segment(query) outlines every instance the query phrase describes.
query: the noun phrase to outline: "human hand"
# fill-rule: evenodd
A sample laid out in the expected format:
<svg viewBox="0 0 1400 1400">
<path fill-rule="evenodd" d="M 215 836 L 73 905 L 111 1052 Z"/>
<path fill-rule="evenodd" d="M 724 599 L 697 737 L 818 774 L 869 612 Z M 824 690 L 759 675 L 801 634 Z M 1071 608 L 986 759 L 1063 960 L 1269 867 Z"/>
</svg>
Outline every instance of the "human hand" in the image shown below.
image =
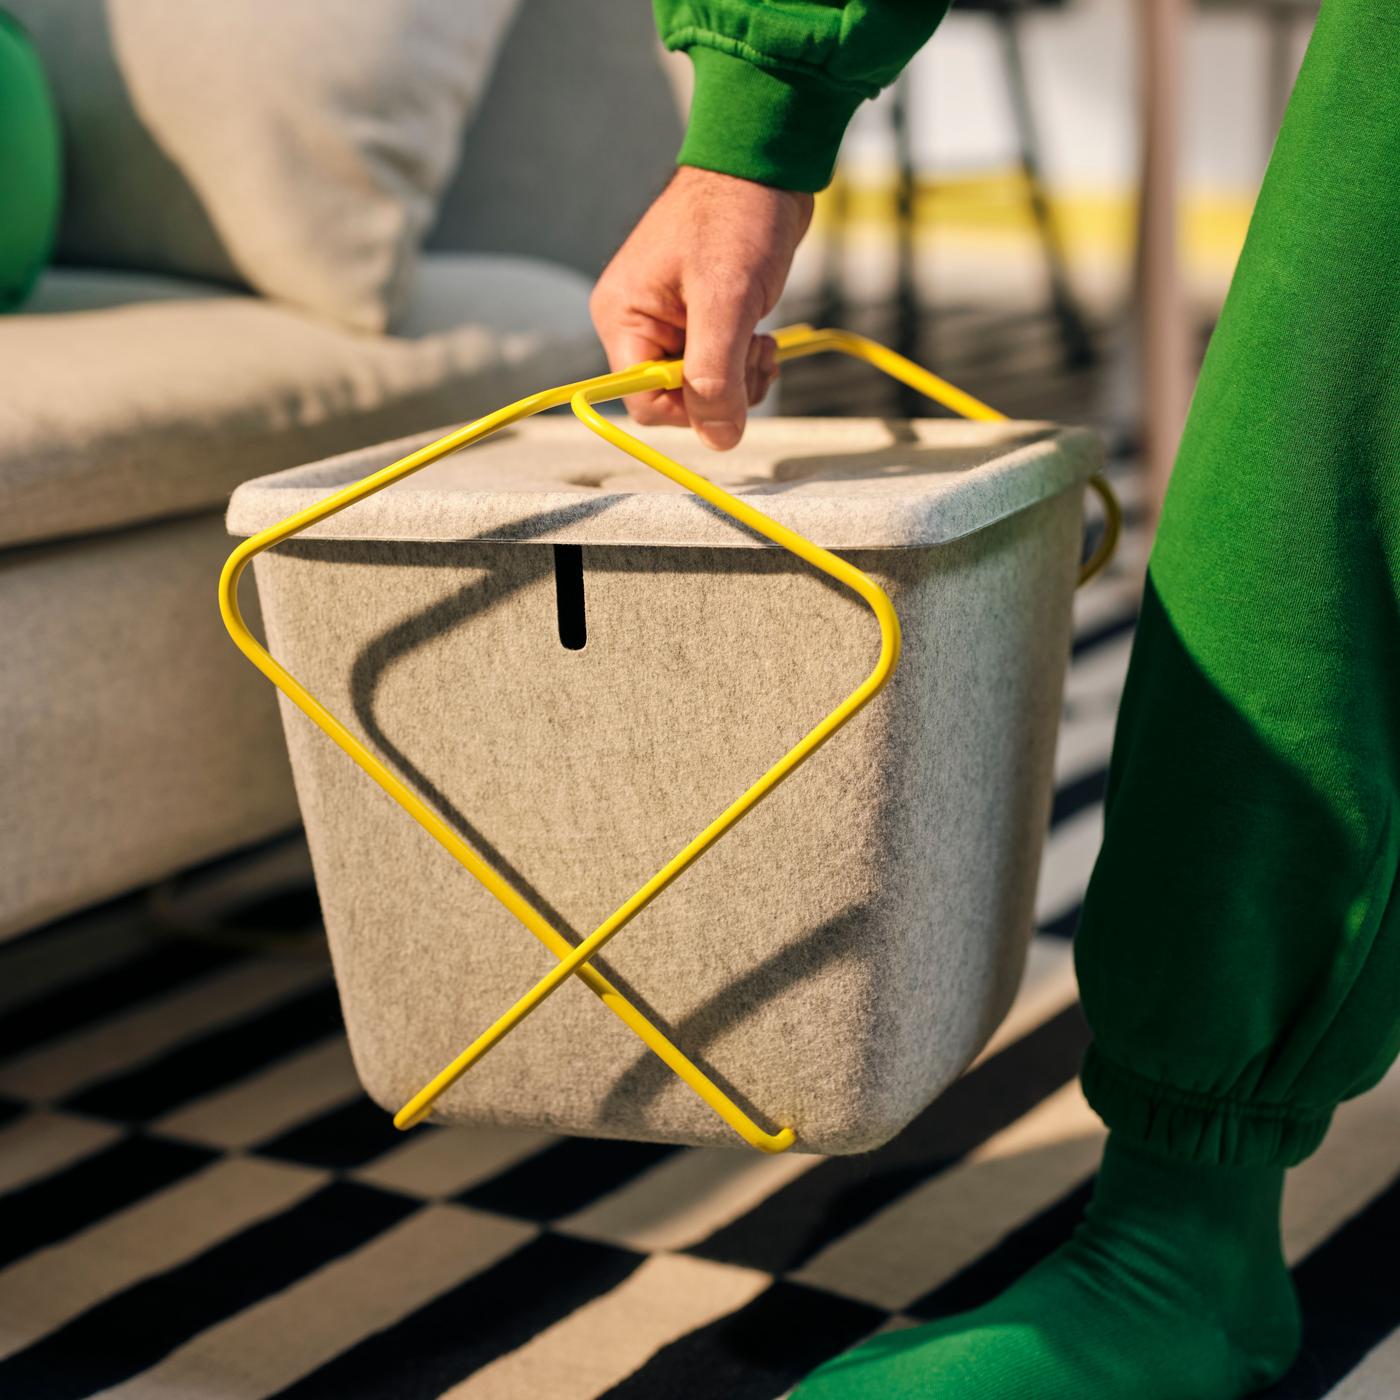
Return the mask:
<svg viewBox="0 0 1400 1400">
<path fill-rule="evenodd" d="M 629 396 L 626 407 L 641 424 L 692 425 L 703 442 L 718 451 L 734 447 L 741 438 L 749 406 L 760 402 L 777 374 L 776 347 L 771 337 L 754 335 L 756 324 L 773 309 L 783 288 L 796 248 L 811 221 L 813 197 L 694 167 L 681 167 L 603 272 L 589 301 L 593 322 L 614 371 L 644 360 L 684 356 L 683 388 Z"/>
</svg>

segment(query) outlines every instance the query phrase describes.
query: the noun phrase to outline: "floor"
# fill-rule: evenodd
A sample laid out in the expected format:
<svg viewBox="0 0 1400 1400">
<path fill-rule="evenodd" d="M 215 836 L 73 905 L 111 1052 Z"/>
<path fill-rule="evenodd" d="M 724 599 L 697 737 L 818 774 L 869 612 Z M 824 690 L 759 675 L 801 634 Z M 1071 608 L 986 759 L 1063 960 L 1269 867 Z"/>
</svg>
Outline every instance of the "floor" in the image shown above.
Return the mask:
<svg viewBox="0 0 1400 1400">
<path fill-rule="evenodd" d="M 1102 1133 L 1074 1078 L 1088 1034 L 1076 1004 L 1069 938 L 1097 843 L 1112 724 L 1131 638 L 1142 538 L 1135 532 L 1116 571 L 1080 595 L 1034 942 L 1022 992 L 1009 1018 L 966 1076 L 887 1147 L 865 1158 L 828 1160 L 436 1129 L 400 1136 L 358 1090 L 294 845 L 91 913 L 0 948 L 0 1394 L 34 1400 L 100 1395 L 138 1400 L 253 1400 L 257 1397 L 542 1400 L 776 1400 L 816 1363 L 877 1330 L 942 1315 L 985 1298 L 1064 1238 L 1090 1188 Z M 1342 1110 L 1324 1148 L 1290 1178 L 1285 1243 L 1306 1311 L 1306 1353 L 1272 1397 L 1383 1400 L 1400 1395 L 1400 1288 L 1380 1241 L 1400 1238 L 1394 1128 L 1400 1114 L 1400 1071 Z M 966 386 L 1015 412 L 1095 420 L 1126 441 L 1093 374 L 1029 381 L 1016 367 L 1046 328 L 1027 324 L 956 336 Z M 788 411 L 883 411 L 867 382 L 804 366 L 786 384 Z M 259 947 L 210 919 L 241 888 L 240 924 L 257 927 Z M 1120 459 L 1114 474 L 1132 507 L 1134 475 Z M 266 895 L 250 905 L 249 872 L 261 872 Z"/>
</svg>

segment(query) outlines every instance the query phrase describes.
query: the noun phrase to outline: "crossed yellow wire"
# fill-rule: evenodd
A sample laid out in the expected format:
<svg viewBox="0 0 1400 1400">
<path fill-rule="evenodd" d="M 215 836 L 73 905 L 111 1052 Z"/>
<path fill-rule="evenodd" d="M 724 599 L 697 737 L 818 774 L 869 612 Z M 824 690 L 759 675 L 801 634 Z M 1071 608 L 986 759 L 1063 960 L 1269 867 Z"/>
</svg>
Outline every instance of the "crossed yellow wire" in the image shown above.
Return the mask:
<svg viewBox="0 0 1400 1400">
<path fill-rule="evenodd" d="M 749 1145 L 771 1154 L 786 1151 L 796 1139 L 791 1127 L 768 1133 L 661 1032 L 590 961 L 604 945 L 871 700 L 886 683 L 900 655 L 900 624 L 888 595 L 863 572 L 631 435 L 598 413 L 594 405 L 644 391 L 682 387 L 682 361 L 656 361 L 533 394 L 461 428 L 241 542 L 226 561 L 219 583 L 220 612 L 233 641 L 255 666 L 560 960 L 545 976 L 410 1099 L 393 1118 L 401 1130 L 422 1121 L 439 1096 L 574 974 Z M 870 607 L 880 628 L 881 648 L 875 667 L 854 691 L 577 946 L 572 945 L 293 677 L 252 635 L 239 609 L 237 591 L 244 568 L 259 554 L 439 460 L 518 421 L 566 402 L 591 431 L 856 592 Z M 963 417 L 1004 422 L 1005 416 L 889 349 L 846 331 L 793 326 L 775 333 L 779 362 L 831 350 L 862 359 Z M 1107 482 L 1097 475 L 1089 482 L 1103 500 L 1106 527 L 1100 545 L 1080 573 L 1081 584 L 1100 570 L 1112 555 L 1121 527 L 1121 511 Z"/>
</svg>

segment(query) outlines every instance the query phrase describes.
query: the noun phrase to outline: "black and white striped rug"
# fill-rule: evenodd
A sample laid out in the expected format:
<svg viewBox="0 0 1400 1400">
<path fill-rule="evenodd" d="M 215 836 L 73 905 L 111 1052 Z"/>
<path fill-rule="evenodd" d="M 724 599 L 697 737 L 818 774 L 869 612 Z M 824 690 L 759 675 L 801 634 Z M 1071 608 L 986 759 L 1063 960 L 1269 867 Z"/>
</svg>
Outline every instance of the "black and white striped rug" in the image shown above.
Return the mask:
<svg viewBox="0 0 1400 1400">
<path fill-rule="evenodd" d="M 877 1330 L 962 1309 L 991 1295 L 1066 1236 L 1088 1192 L 1104 1130 L 1082 1100 L 1074 1077 L 1088 1035 L 1076 1005 L 1068 939 L 1099 836 L 1104 771 L 1132 626 L 1133 589 L 1122 575 L 1081 594 L 1035 945 L 1023 991 L 1010 1018 L 965 1077 L 891 1145 L 867 1158 L 831 1160 L 433 1129 L 402 1136 L 357 1090 L 325 961 L 163 939 L 132 900 L 0 947 L 0 1396 L 24 1400 L 122 1396 L 130 1400 L 252 1400 L 266 1396 L 427 1400 L 581 1400 L 600 1396 L 663 1400 L 775 1400 L 818 1362 Z M 1306 1354 L 1274 1396 L 1393 1400 L 1400 1395 L 1400 1178 L 1400 1071 L 1342 1110 L 1323 1149 L 1290 1178 L 1285 1240 L 1307 1315 Z"/>
</svg>

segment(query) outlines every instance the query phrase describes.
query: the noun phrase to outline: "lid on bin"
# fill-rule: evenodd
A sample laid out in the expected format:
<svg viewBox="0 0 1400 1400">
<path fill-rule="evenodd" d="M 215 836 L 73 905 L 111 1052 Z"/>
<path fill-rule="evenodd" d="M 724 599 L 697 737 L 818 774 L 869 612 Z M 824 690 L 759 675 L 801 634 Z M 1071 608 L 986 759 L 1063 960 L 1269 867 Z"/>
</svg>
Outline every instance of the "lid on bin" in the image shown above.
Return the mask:
<svg viewBox="0 0 1400 1400">
<path fill-rule="evenodd" d="M 792 529 L 831 549 L 928 547 L 962 537 L 1082 482 L 1101 464 L 1102 448 L 1094 433 L 1040 423 L 949 420 L 760 418 L 750 421 L 741 445 L 726 454 L 708 452 L 687 428 L 640 429 L 638 435 Z M 609 445 L 571 417 L 536 417 L 445 459 L 303 532 L 306 539 L 375 541 L 485 541 L 681 547 L 777 548 L 679 486 Z M 443 435 L 439 430 L 248 481 L 233 493 L 227 527 L 234 535 L 252 535 Z"/>
</svg>

